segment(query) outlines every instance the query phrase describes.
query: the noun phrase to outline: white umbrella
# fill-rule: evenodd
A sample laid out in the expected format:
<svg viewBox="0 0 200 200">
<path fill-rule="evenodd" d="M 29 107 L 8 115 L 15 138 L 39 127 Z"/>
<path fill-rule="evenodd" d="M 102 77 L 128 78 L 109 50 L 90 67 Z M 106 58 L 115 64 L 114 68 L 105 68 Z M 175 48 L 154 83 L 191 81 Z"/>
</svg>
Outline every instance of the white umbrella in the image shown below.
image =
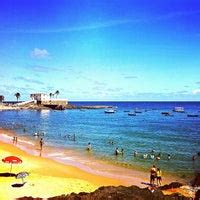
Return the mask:
<svg viewBox="0 0 200 200">
<path fill-rule="evenodd" d="M 21 172 L 17 174 L 16 177 L 17 179 L 21 178 L 23 183 L 24 183 L 24 178 L 30 174 L 27 172 Z"/>
</svg>

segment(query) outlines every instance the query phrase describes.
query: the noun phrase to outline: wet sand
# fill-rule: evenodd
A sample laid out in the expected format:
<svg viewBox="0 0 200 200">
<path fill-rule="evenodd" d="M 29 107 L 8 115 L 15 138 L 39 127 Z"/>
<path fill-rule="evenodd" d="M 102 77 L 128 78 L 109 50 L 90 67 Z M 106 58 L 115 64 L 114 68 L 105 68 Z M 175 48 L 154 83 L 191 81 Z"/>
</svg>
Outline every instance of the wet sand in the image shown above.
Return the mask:
<svg viewBox="0 0 200 200">
<path fill-rule="evenodd" d="M 110 163 L 94 159 L 94 157 L 87 153 L 84 155 L 72 150 L 69 150 L 60 148 L 50 147 L 45 144 L 42 151 L 40 151 L 39 142 L 39 138 L 32 140 L 27 137 L 22 137 L 18 136 L 18 140 L 17 144 L 13 144 L 13 136 L 16 136 L 15 132 L 8 130 L 0 129 L 0 151 L 1 159 L 7 156 L 12 155 L 18 156 L 23 160 L 22 164 L 17 165 L 13 165 L 13 173 L 17 174 L 22 171 L 30 172 L 29 176 L 24 179 L 28 182 L 23 187 L 15 188 L 11 186 L 14 183 L 21 183 L 21 180 L 10 177 L 0 177 L 1 186 L 0 189 L 0 193 L 1 199 L 12 199 L 18 197 L 26 196 L 41 197 L 45 198 L 63 194 L 68 194 L 74 192 L 78 193 L 82 191 L 87 192 L 93 191 L 101 186 L 114 185 L 114 186 L 121 185 L 136 185 L 140 187 L 148 187 L 145 183 L 149 183 L 149 172 L 140 171 L 110 164 Z M 164 179 L 163 184 L 169 183 L 173 181 L 178 181 L 185 182 L 177 178 L 164 175 Z M 2 162 L 0 166 L 0 173 L 4 173 L 9 171 L 10 165 Z"/>
</svg>

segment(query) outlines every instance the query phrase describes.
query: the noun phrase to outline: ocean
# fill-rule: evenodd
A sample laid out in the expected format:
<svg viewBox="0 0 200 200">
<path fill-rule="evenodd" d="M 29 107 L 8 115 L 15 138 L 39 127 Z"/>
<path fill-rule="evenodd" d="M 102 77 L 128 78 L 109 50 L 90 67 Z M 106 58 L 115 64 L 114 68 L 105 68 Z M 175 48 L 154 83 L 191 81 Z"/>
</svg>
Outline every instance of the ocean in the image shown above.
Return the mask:
<svg viewBox="0 0 200 200">
<path fill-rule="evenodd" d="M 88 142 L 92 144 L 92 156 L 97 159 L 112 162 L 113 164 L 120 165 L 130 168 L 137 168 L 143 170 L 147 170 L 152 164 L 156 164 L 166 173 L 175 174 L 181 177 L 191 176 L 195 171 L 200 169 L 200 155 L 196 161 L 192 161 L 192 156 L 197 154 L 200 150 L 200 102 L 69 102 L 75 105 L 100 105 L 115 106 L 117 111 L 113 114 L 106 114 L 103 109 L 93 109 L 79 110 L 79 109 L 59 111 L 53 110 L 52 111 L 46 110 L 37 111 L 31 110 L 9 111 L 0 111 L 0 127 L 11 129 L 15 131 L 18 135 L 34 138 L 33 134 L 36 132 L 45 132 L 44 136 L 45 144 L 56 147 L 60 147 L 85 153 Z M 185 113 L 172 112 L 172 109 L 176 106 L 184 107 Z M 124 149 L 124 154 L 116 157 L 114 154 L 116 147 Z M 137 113 L 136 116 L 129 116 L 127 111 L 134 111 L 136 108 L 142 111 L 142 113 Z M 165 116 L 160 113 L 170 111 L 174 116 Z M 187 114 L 198 114 L 199 117 L 188 117 Z M 160 160 L 155 159 L 160 153 Z M 147 158 L 142 157 L 144 154 L 148 154 Z M 138 152 L 137 156 L 134 156 L 134 151 Z M 170 154 L 171 160 L 168 159 L 168 154 Z M 153 160 L 150 155 L 154 155 Z M 74 142 L 74 134 L 76 139 Z"/>
</svg>

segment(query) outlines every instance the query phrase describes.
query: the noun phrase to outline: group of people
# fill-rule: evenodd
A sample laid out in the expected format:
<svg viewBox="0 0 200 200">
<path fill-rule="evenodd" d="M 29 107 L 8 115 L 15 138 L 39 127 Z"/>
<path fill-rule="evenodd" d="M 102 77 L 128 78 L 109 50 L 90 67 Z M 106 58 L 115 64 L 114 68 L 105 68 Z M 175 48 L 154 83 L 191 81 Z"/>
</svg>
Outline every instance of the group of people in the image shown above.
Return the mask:
<svg viewBox="0 0 200 200">
<path fill-rule="evenodd" d="M 69 134 L 65 135 L 64 137 L 70 140 L 75 142 L 76 141 L 76 137 L 75 133 L 71 135 Z"/>
<path fill-rule="evenodd" d="M 150 154 L 146 154 L 148 153 L 142 155 L 142 156 L 144 159 L 148 158 L 148 156 L 152 159 L 160 160 L 161 158 L 161 153 L 159 153 L 156 155 L 155 156 L 155 152 L 153 149 L 152 152 Z M 137 157 L 139 153 L 136 151 L 133 152 L 134 157 Z M 167 159 L 170 160 L 171 159 L 171 155 L 169 154 L 167 154 Z"/>
<path fill-rule="evenodd" d="M 162 173 L 160 169 L 161 168 L 156 168 L 156 167 L 154 164 L 150 170 L 150 184 L 153 185 L 155 184 L 155 181 L 157 181 L 157 185 L 160 186 L 162 183 Z"/>
<path fill-rule="evenodd" d="M 118 147 L 115 149 L 115 155 L 119 155 L 119 154 L 123 155 L 124 154 L 124 150 L 125 149 L 121 148 L 121 152 Z"/>
</svg>

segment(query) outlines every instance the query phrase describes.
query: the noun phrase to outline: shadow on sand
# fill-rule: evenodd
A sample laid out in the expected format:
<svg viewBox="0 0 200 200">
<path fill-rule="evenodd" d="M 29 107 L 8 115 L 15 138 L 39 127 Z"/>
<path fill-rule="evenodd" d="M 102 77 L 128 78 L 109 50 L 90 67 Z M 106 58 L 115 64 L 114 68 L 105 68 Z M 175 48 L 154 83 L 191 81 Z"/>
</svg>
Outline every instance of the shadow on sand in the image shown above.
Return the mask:
<svg viewBox="0 0 200 200">
<path fill-rule="evenodd" d="M 22 183 L 17 183 L 10 185 L 13 187 L 20 187 L 24 186 L 24 185 L 26 182 Z"/>
<path fill-rule="evenodd" d="M 17 175 L 13 173 L 9 173 L 7 172 L 5 173 L 0 173 L 0 177 L 15 177 Z"/>
</svg>

